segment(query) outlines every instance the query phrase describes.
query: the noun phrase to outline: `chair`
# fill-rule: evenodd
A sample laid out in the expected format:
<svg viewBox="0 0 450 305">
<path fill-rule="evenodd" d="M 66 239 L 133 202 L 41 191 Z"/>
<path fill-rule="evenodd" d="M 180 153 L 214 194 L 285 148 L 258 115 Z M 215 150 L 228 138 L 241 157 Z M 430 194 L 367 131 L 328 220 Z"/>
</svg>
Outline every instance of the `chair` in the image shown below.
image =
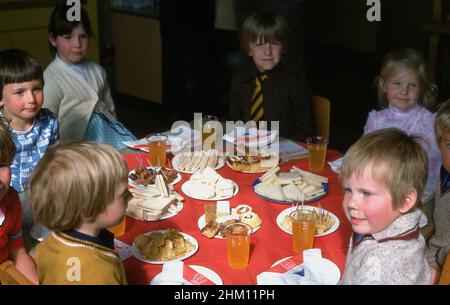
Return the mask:
<svg viewBox="0 0 450 305">
<path fill-rule="evenodd" d="M 313 123 L 316 135 L 325 137 L 329 139 L 330 114 L 330 101 L 326 98 L 319 96 L 314 95 L 312 101 L 313 119 Z"/>
<path fill-rule="evenodd" d="M 0 281 L 1 285 L 33 285 L 33 283 L 20 272 L 14 265 L 12 261 L 8 260 L 6 261 L 0 265 Z"/>
<path fill-rule="evenodd" d="M 438 53 L 440 39 L 441 35 L 450 36 L 450 22 L 444 15 L 442 8 L 442 0 L 433 0 L 432 9 L 432 21 L 426 22 L 422 24 L 421 28 L 422 30 L 430 33 L 429 43 L 428 58 L 428 68 L 431 81 L 435 82 L 436 78 L 436 68 Z M 448 39 L 443 39 L 444 47 L 444 60 L 443 64 L 444 72 L 444 80 L 443 84 L 446 84 L 447 80 L 448 68 Z"/>
<path fill-rule="evenodd" d="M 439 280 L 438 284 L 441 285 L 450 285 L 450 251 L 447 255 Z"/>
</svg>

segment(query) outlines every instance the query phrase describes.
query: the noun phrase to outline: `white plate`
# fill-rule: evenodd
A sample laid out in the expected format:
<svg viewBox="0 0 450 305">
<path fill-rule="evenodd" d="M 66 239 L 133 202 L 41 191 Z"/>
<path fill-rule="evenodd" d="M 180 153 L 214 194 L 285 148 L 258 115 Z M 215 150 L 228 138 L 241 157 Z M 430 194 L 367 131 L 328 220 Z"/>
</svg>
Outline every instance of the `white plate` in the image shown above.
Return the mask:
<svg viewBox="0 0 450 305">
<path fill-rule="evenodd" d="M 149 222 L 158 221 L 170 218 L 176 215 L 181 212 L 181 211 L 184 207 L 184 206 L 183 202 L 178 202 L 179 210 L 177 210 L 174 212 L 172 212 L 168 211 L 164 214 L 158 219 L 144 220 Z M 127 216 L 128 216 L 134 219 L 143 221 L 142 219 L 135 217 L 130 213 L 127 212 Z"/>
<path fill-rule="evenodd" d="M 209 268 L 197 265 L 188 265 L 197 272 L 204 276 L 215 284 L 218 285 L 223 285 L 223 281 L 217 273 L 210 269 Z M 164 285 L 164 279 L 162 271 L 161 273 L 160 273 L 154 277 L 150 283 L 150 285 Z M 194 285 L 183 278 L 181 284 L 184 285 Z M 165 282 L 170 285 L 174 283 L 171 282 Z"/>
<path fill-rule="evenodd" d="M 189 180 L 184 183 L 183 184 L 181 188 L 184 193 L 188 196 L 194 199 L 212 201 L 223 200 L 228 199 L 233 197 L 238 193 L 239 189 L 238 185 L 233 181 L 232 180 L 234 187 L 233 195 L 231 196 L 218 197 L 217 194 L 215 197 L 209 198 L 202 198 L 195 194 L 195 188 L 193 188 L 193 183 Z"/>
<path fill-rule="evenodd" d="M 138 184 L 136 182 L 129 178 L 129 175 L 135 173 L 135 170 L 133 170 L 129 172 L 128 177 L 128 184 L 133 187 L 141 190 L 146 191 L 146 186 Z M 178 172 L 177 175 L 175 179 L 169 184 L 174 185 L 180 181 L 181 181 L 182 178 L 180 174 Z M 145 167 L 148 169 L 154 167 Z"/>
<path fill-rule="evenodd" d="M 243 170 L 241 171 L 233 169 L 231 164 L 229 163 L 228 159 L 226 159 L 226 163 L 228 167 L 229 167 L 235 171 L 245 173 L 261 173 L 266 172 L 272 168 L 263 168 L 259 170 L 255 171 L 249 171 Z"/>
<path fill-rule="evenodd" d="M 292 232 L 287 229 L 282 225 L 283 223 L 284 217 L 289 214 L 297 208 L 295 207 L 291 207 L 289 208 L 284 210 L 277 216 L 276 221 L 277 225 L 285 232 L 292 235 Z M 326 210 L 321 208 L 323 210 L 327 211 L 329 216 L 331 216 L 334 220 L 334 224 L 328 230 L 321 234 L 316 234 L 315 237 L 325 236 L 334 232 L 339 228 L 340 222 L 336 215 Z M 305 209 L 312 210 L 318 210 L 319 208 L 312 206 L 304 206 Z"/>
<path fill-rule="evenodd" d="M 198 250 L 199 246 L 197 240 L 193 237 L 192 236 L 182 232 L 180 232 L 183 236 L 183 237 L 194 245 L 194 250 L 185 254 L 186 255 L 171 261 L 178 261 L 183 260 L 195 254 Z M 135 257 L 139 260 L 146 263 L 155 264 L 163 264 L 168 261 L 162 261 L 146 259 L 140 255 L 135 245 L 135 243 L 133 240 L 132 248 L 132 252 Z M 165 230 L 153 230 L 155 231 L 151 231 L 144 233 L 144 235 L 148 235 L 154 232 L 159 232 L 163 233 L 167 231 Z"/>
<path fill-rule="evenodd" d="M 335 285 L 339 282 L 341 275 L 339 267 L 334 263 L 326 258 L 322 258 L 322 262 L 324 267 L 328 270 L 327 274 L 328 276 L 327 281 L 324 283 L 320 283 L 323 285 Z M 303 264 L 302 264 L 298 266 L 297 266 L 286 272 L 283 274 L 288 274 L 292 272 L 296 272 L 296 273 L 300 272 L 303 268 Z M 272 264 L 271 268 L 284 261 L 292 257 L 292 256 L 281 259 L 273 264 Z"/>
<path fill-rule="evenodd" d="M 205 214 L 203 214 L 198 220 L 198 226 L 200 230 L 206 225 L 205 220 Z M 220 232 L 219 232 L 213 237 L 216 238 L 221 239 L 225 239 L 225 238 L 221 236 Z M 257 231 L 258 231 L 261 226 L 261 224 L 259 227 L 253 228 L 252 233 L 253 234 Z"/>
<path fill-rule="evenodd" d="M 177 154 L 172 160 L 172 165 L 174 169 L 182 173 L 192 174 L 197 172 L 200 170 L 194 171 L 189 171 L 181 170 L 178 168 L 184 159 L 182 158 L 186 157 L 182 154 Z M 225 157 L 219 156 L 218 155 L 218 159 L 217 164 L 214 169 L 217 170 L 223 167 L 225 163 L 224 158 Z"/>
</svg>

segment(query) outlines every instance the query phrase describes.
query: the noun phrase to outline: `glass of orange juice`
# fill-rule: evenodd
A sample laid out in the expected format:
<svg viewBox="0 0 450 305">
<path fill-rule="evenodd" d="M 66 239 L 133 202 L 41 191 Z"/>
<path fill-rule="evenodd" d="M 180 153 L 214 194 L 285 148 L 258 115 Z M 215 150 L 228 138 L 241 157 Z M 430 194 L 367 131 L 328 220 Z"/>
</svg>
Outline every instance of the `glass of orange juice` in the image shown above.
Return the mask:
<svg viewBox="0 0 450 305">
<path fill-rule="evenodd" d="M 148 144 L 149 151 L 148 156 L 150 162 L 153 167 L 159 168 L 164 167 L 166 163 L 166 150 L 168 137 L 163 134 L 153 134 L 146 137 Z"/>
<path fill-rule="evenodd" d="M 292 245 L 295 252 L 299 254 L 303 252 L 303 250 L 309 249 L 313 247 L 315 232 L 315 224 L 317 216 L 313 210 L 309 210 L 302 207 L 299 207 L 298 209 L 290 213 L 290 218 L 292 222 Z"/>
<path fill-rule="evenodd" d="M 326 155 L 328 140 L 326 137 L 315 136 L 313 137 L 307 137 L 306 142 L 307 140 L 307 144 L 309 163 L 309 169 L 312 171 L 322 171 L 324 168 L 326 160 Z"/>
<path fill-rule="evenodd" d="M 242 269 L 247 267 L 249 259 L 250 251 L 250 237 L 252 233 L 252 226 L 242 223 L 234 223 L 226 226 L 227 254 L 229 267 L 236 269 Z"/>
<path fill-rule="evenodd" d="M 126 230 L 126 218 L 125 215 L 123 219 L 118 225 L 108 228 L 109 231 L 115 235 L 115 237 L 116 237 L 120 236 L 124 234 Z"/>
</svg>

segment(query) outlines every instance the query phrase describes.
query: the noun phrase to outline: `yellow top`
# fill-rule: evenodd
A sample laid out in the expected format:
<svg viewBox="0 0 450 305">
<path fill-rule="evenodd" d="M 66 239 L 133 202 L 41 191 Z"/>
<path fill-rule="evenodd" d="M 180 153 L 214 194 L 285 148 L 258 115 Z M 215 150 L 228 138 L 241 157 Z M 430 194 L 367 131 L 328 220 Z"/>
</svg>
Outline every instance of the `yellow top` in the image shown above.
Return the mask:
<svg viewBox="0 0 450 305">
<path fill-rule="evenodd" d="M 68 234 L 59 232 L 52 232 L 37 246 L 35 259 L 38 270 L 40 284 L 73 285 L 92 285 L 127 284 L 127 282 L 124 268 L 119 256 L 114 250 L 93 241 L 77 238 Z"/>
</svg>

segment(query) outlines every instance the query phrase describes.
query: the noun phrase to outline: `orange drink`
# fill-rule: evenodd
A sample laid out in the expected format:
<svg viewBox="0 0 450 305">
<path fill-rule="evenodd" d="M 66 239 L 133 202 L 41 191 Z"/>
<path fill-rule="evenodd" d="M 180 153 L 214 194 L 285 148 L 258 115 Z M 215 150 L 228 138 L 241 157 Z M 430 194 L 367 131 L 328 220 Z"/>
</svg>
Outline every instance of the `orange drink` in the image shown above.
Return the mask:
<svg viewBox="0 0 450 305">
<path fill-rule="evenodd" d="M 126 217 L 124 217 L 122 221 L 118 225 L 108 228 L 109 231 L 115 235 L 115 237 L 116 237 L 120 236 L 124 234 L 126 229 Z"/>
<path fill-rule="evenodd" d="M 228 264 L 231 268 L 236 269 L 242 269 L 247 267 L 249 259 L 250 249 L 250 236 L 252 232 L 252 227 L 246 224 L 242 223 L 236 223 L 227 225 L 226 230 L 227 250 Z"/>
<path fill-rule="evenodd" d="M 148 156 L 149 160 L 150 161 L 152 166 L 159 167 L 164 167 L 166 163 L 166 153 L 167 143 L 166 143 L 168 138 L 166 135 L 160 134 L 155 134 L 153 135 L 147 137 L 147 138 L 149 150 Z"/>
<path fill-rule="evenodd" d="M 321 171 L 324 169 L 326 158 L 326 154 L 328 139 L 324 137 L 307 137 L 307 144 L 309 163 L 309 169 L 312 171 Z"/>
<path fill-rule="evenodd" d="M 303 250 L 309 249 L 313 247 L 314 238 L 315 232 L 315 227 L 316 215 L 313 211 L 300 208 L 298 210 L 291 212 L 290 216 L 292 223 L 292 245 L 295 252 L 299 254 L 303 252 Z"/>
</svg>

